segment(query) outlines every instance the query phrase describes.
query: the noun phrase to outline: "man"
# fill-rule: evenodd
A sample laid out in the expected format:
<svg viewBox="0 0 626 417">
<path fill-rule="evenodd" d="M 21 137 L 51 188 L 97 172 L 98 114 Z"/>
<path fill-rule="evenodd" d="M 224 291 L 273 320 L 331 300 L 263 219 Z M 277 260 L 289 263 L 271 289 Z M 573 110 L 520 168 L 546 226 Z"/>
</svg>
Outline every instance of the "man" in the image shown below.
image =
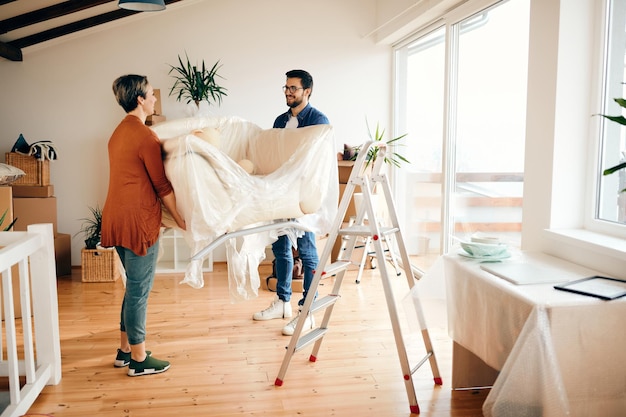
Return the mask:
<svg viewBox="0 0 626 417">
<path fill-rule="evenodd" d="M 329 124 L 328 118 L 320 111 L 312 107 L 309 103 L 313 87 L 313 80 L 311 75 L 303 70 L 293 70 L 286 73 L 286 83 L 283 87 L 287 105 L 289 109 L 275 119 L 273 128 L 297 128 L 321 124 Z M 272 244 L 272 249 L 275 259 L 275 267 L 277 279 L 276 291 L 277 295 L 269 307 L 253 315 L 253 320 L 266 320 L 286 318 L 292 317 L 292 309 L 290 304 L 293 263 L 292 244 L 288 236 L 284 235 L 279 237 L 277 241 Z M 298 304 L 301 309 L 313 278 L 315 268 L 319 262 L 316 245 L 316 238 L 314 232 L 307 232 L 297 239 L 297 248 L 303 264 L 304 275 L 303 284 L 303 296 Z M 293 334 L 298 318 L 297 316 L 282 329 L 283 335 L 289 336 Z M 314 325 L 314 317 L 308 314 L 303 329 L 311 329 Z"/>
</svg>

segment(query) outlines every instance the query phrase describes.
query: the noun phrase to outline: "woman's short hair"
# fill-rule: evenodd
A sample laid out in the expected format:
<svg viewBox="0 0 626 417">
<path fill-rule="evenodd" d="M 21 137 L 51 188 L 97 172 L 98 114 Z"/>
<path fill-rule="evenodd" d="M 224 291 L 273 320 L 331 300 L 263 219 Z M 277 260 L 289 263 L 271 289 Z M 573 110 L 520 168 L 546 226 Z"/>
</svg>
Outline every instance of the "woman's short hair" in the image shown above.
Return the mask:
<svg viewBox="0 0 626 417">
<path fill-rule="evenodd" d="M 148 83 L 147 77 L 142 75 L 129 74 L 118 77 L 113 83 L 112 88 L 117 101 L 127 114 L 137 108 L 138 104 L 138 97 L 146 98 Z"/>
</svg>

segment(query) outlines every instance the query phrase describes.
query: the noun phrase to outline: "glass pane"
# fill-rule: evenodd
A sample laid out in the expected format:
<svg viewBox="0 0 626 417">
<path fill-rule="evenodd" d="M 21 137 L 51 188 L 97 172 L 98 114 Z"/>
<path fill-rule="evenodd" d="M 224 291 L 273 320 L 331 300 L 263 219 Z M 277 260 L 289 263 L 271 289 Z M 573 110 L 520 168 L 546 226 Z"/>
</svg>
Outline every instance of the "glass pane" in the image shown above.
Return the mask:
<svg viewBox="0 0 626 417">
<path fill-rule="evenodd" d="M 626 194 L 619 191 L 626 188 L 626 169 L 607 176 L 600 175 L 604 170 L 626 160 L 626 129 L 623 125 L 603 119 L 603 130 L 601 146 L 602 167 L 599 178 L 599 194 L 596 217 L 602 220 L 613 222 L 626 223 Z M 623 113 L 621 107 L 615 103 L 614 98 L 626 98 L 626 91 L 624 84 L 626 80 L 626 1 L 614 1 L 609 9 L 608 42 L 606 62 L 606 71 L 604 91 L 604 109 L 602 113 L 617 116 Z"/>
<path fill-rule="evenodd" d="M 440 28 L 409 45 L 403 52 L 406 57 L 406 82 L 400 94 L 403 98 L 403 105 L 398 106 L 406 111 L 403 115 L 403 122 L 397 133 L 409 132 L 405 142 L 406 146 L 397 150 L 409 159 L 410 163 L 403 165 L 402 169 L 396 171 L 396 188 L 402 191 L 397 199 L 399 212 L 404 220 L 404 228 L 405 244 L 410 255 L 420 255 L 412 261 L 417 266 L 425 270 L 439 253 L 439 243 L 441 227 L 441 182 L 444 99 L 445 51 L 445 28 Z"/>
<path fill-rule="evenodd" d="M 455 138 L 456 184 L 450 210 L 453 221 L 453 235 L 468 240 L 473 233 L 480 232 L 494 236 L 513 245 L 520 246 L 521 236 L 527 70 L 529 11 L 529 0 L 512 0 L 467 19 L 458 24 L 458 63 Z"/>
</svg>

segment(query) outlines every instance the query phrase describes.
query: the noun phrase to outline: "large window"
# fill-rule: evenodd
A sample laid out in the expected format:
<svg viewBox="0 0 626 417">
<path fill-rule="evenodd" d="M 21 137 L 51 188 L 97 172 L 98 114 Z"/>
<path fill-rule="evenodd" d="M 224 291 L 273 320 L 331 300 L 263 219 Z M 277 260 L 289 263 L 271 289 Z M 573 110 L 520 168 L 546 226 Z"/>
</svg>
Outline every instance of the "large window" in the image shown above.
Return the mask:
<svg viewBox="0 0 626 417">
<path fill-rule="evenodd" d="M 626 0 L 609 0 L 606 15 L 606 25 L 603 88 L 603 114 L 616 115 L 622 114 L 622 108 L 615 103 L 614 98 L 626 98 L 626 70 Z M 613 223 L 626 223 L 626 194 L 619 191 L 626 188 L 626 169 L 608 176 L 598 175 L 598 195 L 595 216 L 597 220 Z M 620 124 L 606 120 L 601 122 L 600 161 L 600 173 L 605 169 L 616 165 L 620 162 L 626 161 L 626 128 Z"/>
<path fill-rule="evenodd" d="M 400 215 L 405 227 L 409 251 L 416 255 L 436 254 L 445 251 L 454 237 L 467 238 L 475 232 L 483 232 L 499 236 L 514 245 L 520 245 L 524 154 L 528 43 L 529 0 L 512 0 L 497 3 L 491 7 L 467 12 L 463 17 L 458 10 L 444 18 L 441 24 L 396 47 L 396 134 L 407 133 L 408 158 L 412 163 L 395 172 L 396 194 Z"/>
</svg>

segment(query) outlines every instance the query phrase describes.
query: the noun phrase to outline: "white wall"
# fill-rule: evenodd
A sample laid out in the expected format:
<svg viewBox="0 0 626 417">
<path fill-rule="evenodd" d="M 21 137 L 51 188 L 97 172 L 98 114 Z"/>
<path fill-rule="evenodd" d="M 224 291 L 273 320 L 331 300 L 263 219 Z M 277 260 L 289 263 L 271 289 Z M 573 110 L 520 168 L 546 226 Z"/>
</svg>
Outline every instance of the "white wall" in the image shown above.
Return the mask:
<svg viewBox="0 0 626 417">
<path fill-rule="evenodd" d="M 59 159 L 51 163 L 51 177 L 58 203 L 58 231 L 72 235 L 72 264 L 79 266 L 82 235 L 74 236 L 80 228 L 81 218 L 88 216 L 88 206 L 104 205 L 108 181 L 108 161 L 106 145 L 111 133 L 124 114 L 111 93 L 112 80 L 125 73 L 147 74 L 152 85 L 161 89 L 163 113 L 170 119 L 186 116 L 184 105 L 167 96 L 173 80 L 168 75 L 168 63 L 176 64 L 178 54 L 188 53 L 192 60 L 205 60 L 209 65 L 219 59 L 223 65 L 221 71 L 228 94 L 221 107 L 213 109 L 216 114 L 240 116 L 266 128 L 270 128 L 275 117 L 286 110 L 281 88 L 286 70 L 302 68 L 311 72 L 316 82 L 311 104 L 326 113 L 335 128 L 337 144 L 363 142 L 366 138 L 365 118 L 389 126 L 391 95 L 391 50 L 389 46 L 375 44 L 372 38 L 364 36 L 375 28 L 376 0 L 319 0 L 304 7 L 282 0 L 214 0 L 210 1 L 187 0 L 169 6 L 165 12 L 139 14 L 110 24 L 25 49 L 23 63 L 0 59 L 0 153 L 8 152 L 21 132 L 28 141 L 52 140 L 58 148 Z"/>
</svg>

